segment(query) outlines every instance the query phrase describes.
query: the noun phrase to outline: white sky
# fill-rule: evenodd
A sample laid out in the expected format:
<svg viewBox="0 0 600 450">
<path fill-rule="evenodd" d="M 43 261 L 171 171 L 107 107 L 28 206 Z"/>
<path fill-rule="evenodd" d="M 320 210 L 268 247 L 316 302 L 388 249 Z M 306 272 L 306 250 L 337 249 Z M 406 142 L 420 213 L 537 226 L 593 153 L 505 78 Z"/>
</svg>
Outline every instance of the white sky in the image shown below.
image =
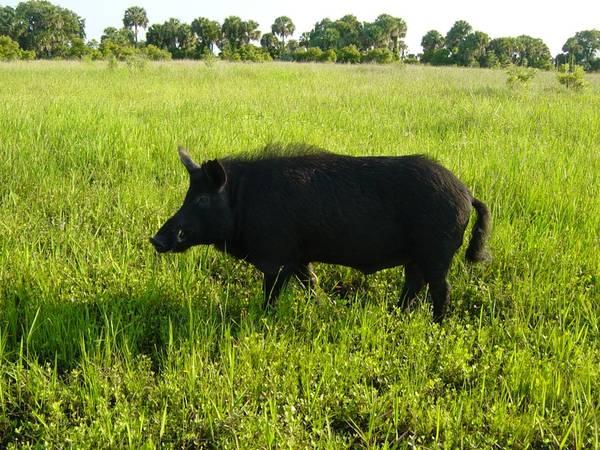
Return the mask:
<svg viewBox="0 0 600 450">
<path fill-rule="evenodd" d="M 488 33 L 491 37 L 514 36 L 525 34 L 542 38 L 550 48 L 553 55 L 558 54 L 567 38 L 584 29 L 600 28 L 600 0 L 497 0 L 493 2 L 470 0 L 435 1 L 429 0 L 398 1 L 372 0 L 337 0 L 333 1 L 297 0 L 291 2 L 272 0 L 220 0 L 212 1 L 156 0 L 102 0 L 98 1 L 50 0 L 55 4 L 71 9 L 86 19 L 87 39 L 99 39 L 104 28 L 111 26 L 120 27 L 124 10 L 131 5 L 141 6 L 146 9 L 150 24 L 164 21 L 171 17 L 190 23 L 194 18 L 202 16 L 221 22 L 229 15 L 238 15 L 244 20 L 253 19 L 259 23 L 261 31 L 268 32 L 274 19 L 282 15 L 288 15 L 296 26 L 296 38 L 302 32 L 311 30 L 314 23 L 326 17 L 336 20 L 346 14 L 354 14 L 361 21 L 373 21 L 379 14 L 386 13 L 403 18 L 407 22 L 408 32 L 405 40 L 411 53 L 421 52 L 420 42 L 423 35 L 430 29 L 436 29 L 444 35 L 457 19 L 467 20 L 475 29 Z M 0 0 L 1 4 L 15 6 L 19 1 Z"/>
</svg>

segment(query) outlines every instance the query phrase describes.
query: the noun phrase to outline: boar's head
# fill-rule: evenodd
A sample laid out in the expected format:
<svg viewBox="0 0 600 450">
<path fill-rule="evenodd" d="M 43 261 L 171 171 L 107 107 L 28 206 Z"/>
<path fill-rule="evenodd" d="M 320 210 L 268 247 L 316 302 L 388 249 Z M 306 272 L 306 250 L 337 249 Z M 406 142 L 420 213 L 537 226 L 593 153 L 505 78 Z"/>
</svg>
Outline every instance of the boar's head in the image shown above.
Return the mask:
<svg viewBox="0 0 600 450">
<path fill-rule="evenodd" d="M 228 199 L 226 187 L 227 181 L 227 174 L 222 164 L 216 160 L 207 161 L 201 165 L 196 164 L 184 148 L 179 147 L 179 157 L 189 174 L 190 185 L 182 205 L 178 211 L 168 220 L 150 240 L 157 252 L 182 252 L 195 245 L 204 244 L 214 244 L 226 241 L 233 227 L 233 214 Z"/>
</svg>

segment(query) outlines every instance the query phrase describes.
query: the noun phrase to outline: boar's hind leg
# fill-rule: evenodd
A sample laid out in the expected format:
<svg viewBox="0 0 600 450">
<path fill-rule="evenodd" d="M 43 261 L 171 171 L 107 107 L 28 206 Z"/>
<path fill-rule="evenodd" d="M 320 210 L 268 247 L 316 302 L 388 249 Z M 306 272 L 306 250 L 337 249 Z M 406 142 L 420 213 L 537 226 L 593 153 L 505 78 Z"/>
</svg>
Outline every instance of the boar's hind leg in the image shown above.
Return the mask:
<svg viewBox="0 0 600 450">
<path fill-rule="evenodd" d="M 446 279 L 448 269 L 443 270 L 438 270 L 425 273 L 426 282 L 428 283 L 433 305 L 433 318 L 436 323 L 441 323 L 446 312 L 446 310 L 450 300 L 450 286 Z"/>
<path fill-rule="evenodd" d="M 275 273 L 264 273 L 263 289 L 264 295 L 264 307 L 266 309 L 274 305 L 281 291 L 287 284 L 294 271 L 285 266 Z"/>
<path fill-rule="evenodd" d="M 405 283 L 400 298 L 400 306 L 404 309 L 410 307 L 413 301 L 425 284 L 422 271 L 418 265 L 414 263 L 409 263 L 405 265 Z"/>
<path fill-rule="evenodd" d="M 316 276 L 313 270 L 312 264 L 309 263 L 304 265 L 300 265 L 295 272 L 295 275 L 301 284 L 307 289 L 314 289 L 316 286 L 318 281 Z"/>
</svg>

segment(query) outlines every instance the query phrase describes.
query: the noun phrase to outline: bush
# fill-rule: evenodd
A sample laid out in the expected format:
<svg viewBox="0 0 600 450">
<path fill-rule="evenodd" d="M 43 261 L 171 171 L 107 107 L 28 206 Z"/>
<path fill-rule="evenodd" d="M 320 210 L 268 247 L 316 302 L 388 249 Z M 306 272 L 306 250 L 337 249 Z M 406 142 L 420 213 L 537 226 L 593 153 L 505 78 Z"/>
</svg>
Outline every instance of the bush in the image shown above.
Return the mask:
<svg viewBox="0 0 600 450">
<path fill-rule="evenodd" d="M 311 47 L 307 49 L 301 48 L 296 49 L 293 53 L 289 53 L 285 54 L 287 59 L 298 62 L 336 62 L 337 56 L 335 50 L 331 49 L 324 51 L 317 47 Z"/>
<path fill-rule="evenodd" d="M 323 52 L 320 48 L 316 47 L 309 47 L 305 53 L 305 61 L 310 62 L 315 62 L 319 61 L 323 54 Z"/>
<path fill-rule="evenodd" d="M 269 52 L 262 48 L 249 44 L 241 46 L 238 51 L 240 55 L 242 61 L 258 62 L 271 61 L 272 57 L 270 56 Z"/>
<path fill-rule="evenodd" d="M 127 45 L 123 45 L 114 41 L 110 40 L 106 40 L 100 45 L 100 50 L 105 58 L 108 59 L 112 56 L 113 57 L 120 61 L 125 61 L 129 58 L 135 55 L 138 51 L 137 49 L 131 46 Z"/>
<path fill-rule="evenodd" d="M 337 54 L 335 50 L 333 49 L 329 49 L 322 53 L 322 54 L 319 61 L 322 62 L 328 62 L 335 63 L 337 60 Z"/>
<path fill-rule="evenodd" d="M 207 67 L 212 67 L 216 61 L 217 59 L 213 52 L 209 49 L 205 49 L 201 54 L 201 59 Z"/>
<path fill-rule="evenodd" d="M 126 58 L 126 63 L 127 67 L 132 71 L 143 71 L 147 66 L 148 58 L 141 52 L 136 52 L 136 53 Z"/>
<path fill-rule="evenodd" d="M 241 58 L 239 53 L 234 50 L 232 50 L 228 48 L 224 48 L 220 54 L 220 56 L 223 60 L 232 61 L 241 61 Z"/>
<path fill-rule="evenodd" d="M 221 56 L 223 59 L 231 61 L 258 62 L 271 61 L 272 59 L 269 53 L 265 49 L 249 44 L 247 44 L 242 46 L 236 50 L 226 49 L 222 51 Z"/>
<path fill-rule="evenodd" d="M 559 72 L 557 74 L 557 78 L 560 84 L 564 86 L 568 89 L 579 90 L 583 89 L 586 85 L 585 76 L 585 72 L 583 67 L 579 65 L 562 64 L 559 68 Z"/>
<path fill-rule="evenodd" d="M 7 36 L 0 36 L 0 61 L 11 61 L 19 59 L 22 57 L 22 52 L 17 42 L 16 42 Z"/>
<path fill-rule="evenodd" d="M 418 56 L 414 54 L 408 54 L 402 61 L 403 63 L 408 64 L 420 64 L 420 61 Z"/>
<path fill-rule="evenodd" d="M 522 67 L 511 65 L 506 72 L 508 76 L 507 80 L 507 84 L 512 88 L 519 86 L 523 87 L 527 86 L 532 79 L 533 79 L 537 72 L 536 68 Z"/>
<path fill-rule="evenodd" d="M 115 70 L 118 66 L 118 60 L 114 54 L 111 54 L 107 56 L 108 69 L 111 70 Z"/>
<path fill-rule="evenodd" d="M 386 48 L 377 48 L 370 50 L 363 55 L 362 60 L 364 62 L 372 62 L 380 64 L 388 64 L 393 62 L 395 58 L 393 52 Z"/>
<path fill-rule="evenodd" d="M 355 45 L 350 45 L 337 50 L 337 62 L 342 63 L 346 63 L 355 64 L 361 62 L 361 53 Z"/>
<path fill-rule="evenodd" d="M 426 62 L 428 62 L 434 66 L 443 66 L 452 64 L 452 58 L 451 53 L 447 48 L 441 48 L 431 52 Z"/>
<path fill-rule="evenodd" d="M 26 61 L 30 61 L 35 59 L 36 58 L 36 54 L 34 50 L 22 50 L 21 53 L 21 59 Z"/>
<path fill-rule="evenodd" d="M 81 38 L 74 38 L 71 43 L 71 45 L 68 49 L 64 54 L 67 58 L 74 59 L 81 59 L 90 54 L 92 50 L 89 48 Z"/>
<path fill-rule="evenodd" d="M 481 58 L 480 63 L 481 67 L 493 68 L 497 68 L 500 67 L 500 62 L 498 58 L 494 52 L 486 52 L 486 54 Z"/>
<path fill-rule="evenodd" d="M 142 49 L 142 53 L 146 56 L 146 58 L 153 61 L 170 60 L 172 59 L 172 55 L 169 51 L 162 49 L 154 45 L 150 44 Z"/>
</svg>

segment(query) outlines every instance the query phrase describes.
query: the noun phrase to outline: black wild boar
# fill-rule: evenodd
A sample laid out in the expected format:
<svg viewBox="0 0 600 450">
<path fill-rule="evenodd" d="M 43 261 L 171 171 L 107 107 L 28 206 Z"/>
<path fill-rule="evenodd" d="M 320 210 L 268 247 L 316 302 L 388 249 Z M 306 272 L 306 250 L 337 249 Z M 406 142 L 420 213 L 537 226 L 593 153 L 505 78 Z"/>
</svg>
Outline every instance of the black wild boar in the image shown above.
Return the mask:
<svg viewBox="0 0 600 450">
<path fill-rule="evenodd" d="M 265 306 L 273 304 L 290 277 L 295 276 L 307 286 L 314 277 L 310 262 L 320 262 L 348 266 L 367 274 L 404 264 L 406 282 L 400 298 L 400 304 L 407 307 L 427 282 L 432 297 L 434 320 L 441 321 L 449 301 L 449 287 L 446 277 L 454 255 L 461 245 L 472 207 L 478 214 L 466 254 L 468 261 L 479 261 L 487 258 L 484 242 L 490 227 L 490 214 L 485 204 L 474 198 L 466 187 L 450 171 L 424 156 L 381 157 L 351 157 L 334 154 L 307 146 L 289 147 L 268 146 L 259 156 L 220 159 L 196 164 L 185 149 L 179 147 L 179 156 L 190 175 L 190 185 L 182 206 L 150 240 L 158 252 L 181 252 L 194 245 L 211 244 L 234 257 L 244 259 L 264 273 Z"/>
</svg>

